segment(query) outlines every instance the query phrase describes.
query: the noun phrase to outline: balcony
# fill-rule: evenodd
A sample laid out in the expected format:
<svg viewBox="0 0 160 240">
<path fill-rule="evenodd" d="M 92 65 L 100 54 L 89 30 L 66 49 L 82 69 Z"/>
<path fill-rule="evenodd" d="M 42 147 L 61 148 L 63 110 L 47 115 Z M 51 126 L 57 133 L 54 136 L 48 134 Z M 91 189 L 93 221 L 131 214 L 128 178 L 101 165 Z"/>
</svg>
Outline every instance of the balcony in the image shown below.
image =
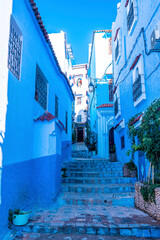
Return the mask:
<svg viewBox="0 0 160 240">
<path fill-rule="evenodd" d="M 137 101 L 137 99 L 141 96 L 142 92 L 141 77 L 141 75 L 139 74 L 137 79 L 136 80 L 133 84 L 133 100 L 136 101 Z"/>
<path fill-rule="evenodd" d="M 114 104 L 114 108 L 115 116 L 116 116 L 118 112 L 118 98 L 117 97 Z"/>
<path fill-rule="evenodd" d="M 134 9 L 133 2 L 132 2 L 130 7 L 129 12 L 127 16 L 127 25 L 128 31 L 130 31 L 134 20 Z"/>
</svg>

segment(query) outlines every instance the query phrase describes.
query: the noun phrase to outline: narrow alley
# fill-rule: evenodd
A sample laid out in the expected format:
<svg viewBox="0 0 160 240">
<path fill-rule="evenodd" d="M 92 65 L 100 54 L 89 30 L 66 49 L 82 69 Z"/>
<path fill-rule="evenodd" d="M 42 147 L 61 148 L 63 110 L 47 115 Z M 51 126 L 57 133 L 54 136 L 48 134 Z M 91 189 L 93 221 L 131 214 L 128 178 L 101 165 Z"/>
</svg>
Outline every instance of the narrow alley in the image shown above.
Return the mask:
<svg viewBox="0 0 160 240">
<path fill-rule="evenodd" d="M 17 232 L 21 231 L 22 236 L 13 238 L 26 240 L 31 239 L 48 239 L 85 240 L 94 239 L 94 240 L 125 239 L 150 239 L 150 237 L 154 237 L 154 239 L 160 239 L 160 224 L 150 216 L 134 207 L 134 183 L 136 182 L 136 178 L 127 178 L 123 176 L 121 163 L 117 162 L 110 162 L 106 160 L 89 158 L 84 159 L 78 158 L 80 159 L 74 159 L 65 165 L 66 171 L 66 176 L 62 180 L 62 191 L 58 199 L 58 202 L 54 208 L 34 212 L 27 226 L 14 228 Z"/>
<path fill-rule="evenodd" d="M 0 240 L 118 240 L 160 240 L 160 0 L 56 0 L 0 0 Z"/>
</svg>

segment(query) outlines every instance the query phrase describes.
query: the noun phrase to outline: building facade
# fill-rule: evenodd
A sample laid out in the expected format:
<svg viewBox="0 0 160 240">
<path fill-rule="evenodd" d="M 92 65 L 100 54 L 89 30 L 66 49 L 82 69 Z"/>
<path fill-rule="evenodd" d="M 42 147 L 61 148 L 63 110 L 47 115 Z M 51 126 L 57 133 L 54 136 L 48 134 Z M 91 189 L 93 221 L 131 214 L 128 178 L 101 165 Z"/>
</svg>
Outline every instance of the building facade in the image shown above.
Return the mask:
<svg viewBox="0 0 160 240">
<path fill-rule="evenodd" d="M 81 142 L 85 141 L 85 134 L 86 136 L 85 129 L 85 124 L 87 120 L 88 100 L 88 88 L 87 69 L 87 64 L 81 64 L 77 65 L 73 65 L 73 74 L 74 75 L 70 76 L 70 85 L 72 86 L 72 90 L 74 94 L 75 98 L 74 109 L 74 125 L 76 132 L 76 140 L 77 142 Z"/>
<path fill-rule="evenodd" d="M 37 204 L 42 204 L 52 202 L 59 192 L 61 187 L 62 142 L 66 142 L 71 145 L 71 124 L 72 102 L 74 98 L 72 91 L 67 78 L 61 70 L 51 44 L 48 34 L 42 21 L 37 6 L 33 0 L 24 0 L 19 2 L 18 0 L 8 0 L 0 2 L 0 52 L 2 57 L 0 64 L 0 145 L 0 200 L 1 224 L 7 225 L 8 209 L 23 208 Z"/>
<path fill-rule="evenodd" d="M 61 31 L 60 33 L 53 33 L 49 34 L 49 37 L 53 47 L 55 53 L 62 71 L 69 79 L 70 74 L 71 76 L 72 74 L 72 62 L 74 58 L 72 49 L 71 44 L 68 44 L 67 41 L 67 36 L 65 32 Z"/>
<path fill-rule="evenodd" d="M 92 43 L 89 48 L 89 59 L 88 70 L 89 86 L 91 87 L 90 92 L 89 110 L 88 113 L 89 117 L 88 117 L 92 131 L 96 133 L 98 142 L 97 148 L 98 152 L 98 156 L 108 159 L 112 148 L 114 144 L 113 133 L 113 124 L 114 120 L 113 115 L 113 105 L 112 82 L 112 41 L 111 30 L 100 30 L 98 31 L 94 31 L 92 38 Z"/>
<path fill-rule="evenodd" d="M 53 49 L 55 53 L 57 59 L 62 72 L 64 73 L 67 78 L 69 83 L 70 83 L 70 75 L 71 77 L 73 73 L 73 69 L 72 62 L 74 58 L 72 49 L 71 44 L 68 44 L 67 41 L 67 36 L 65 32 L 61 31 L 60 33 L 53 33 L 49 34 L 49 38 L 53 47 Z M 69 161 L 71 158 L 71 148 L 72 144 L 70 136 L 64 132 L 62 134 L 62 140 L 63 138 L 62 145 L 62 159 L 65 161 Z M 68 113 L 66 113 L 66 118 L 68 118 Z M 72 119 L 73 117 L 73 112 L 72 114 Z M 73 100 L 72 105 L 74 102 Z M 70 124 L 72 123 L 70 122 L 69 122 Z"/>
<path fill-rule="evenodd" d="M 115 124 L 115 139 L 117 155 L 119 161 L 126 162 L 130 160 L 126 153 L 131 147 L 127 132 L 127 124 L 130 118 L 136 114 L 138 115 L 134 122 L 135 127 L 139 127 L 141 122 L 141 115 L 150 104 L 156 99 L 160 97 L 160 85 L 159 83 L 160 67 L 160 1 L 144 0 L 122 0 L 118 7 L 118 11 L 115 23 L 113 23 L 112 31 L 113 37 L 112 41 L 113 49 L 114 73 L 114 102 Z M 148 165 L 144 155 L 141 151 L 135 154 L 135 162 L 138 168 L 138 174 L 139 180 L 145 179 Z"/>
</svg>

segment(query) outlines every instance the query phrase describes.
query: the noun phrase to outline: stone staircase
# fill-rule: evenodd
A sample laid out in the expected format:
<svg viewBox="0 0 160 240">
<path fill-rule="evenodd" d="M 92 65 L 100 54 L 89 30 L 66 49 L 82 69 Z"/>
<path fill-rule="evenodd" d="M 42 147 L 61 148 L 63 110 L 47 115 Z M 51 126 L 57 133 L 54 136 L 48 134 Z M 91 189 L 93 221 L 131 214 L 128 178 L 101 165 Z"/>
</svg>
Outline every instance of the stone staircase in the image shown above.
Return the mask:
<svg viewBox="0 0 160 240">
<path fill-rule="evenodd" d="M 62 179 L 62 183 L 63 183 L 61 199 L 60 200 L 61 204 L 78 205 L 103 205 L 108 206 L 112 205 L 117 206 L 115 205 L 123 206 L 134 207 L 134 182 L 136 182 L 136 178 L 124 178 L 122 171 L 121 163 L 115 162 L 109 162 L 106 160 L 98 160 L 93 159 L 83 160 L 78 160 L 78 159 L 66 165 L 67 171 L 66 173 L 67 177 Z"/>
<path fill-rule="evenodd" d="M 36 210 L 28 225 L 20 228 L 24 235 L 29 234 L 49 234 L 50 239 L 68 239 L 72 240 L 79 239 L 91 240 L 90 236 L 94 235 L 92 239 L 98 240 L 119 239 L 127 240 L 132 239 L 160 239 L 160 223 L 145 213 L 139 210 L 134 207 L 134 184 L 136 180 L 135 178 L 127 178 L 123 177 L 121 162 L 108 162 L 107 160 L 95 159 L 75 159 L 63 166 L 67 168 L 66 175 L 68 176 L 62 179 L 62 190 L 56 205 L 49 209 Z"/>
<path fill-rule="evenodd" d="M 88 158 L 89 154 L 88 148 L 87 147 L 83 141 L 82 143 L 78 143 L 72 144 L 72 158 Z"/>
</svg>

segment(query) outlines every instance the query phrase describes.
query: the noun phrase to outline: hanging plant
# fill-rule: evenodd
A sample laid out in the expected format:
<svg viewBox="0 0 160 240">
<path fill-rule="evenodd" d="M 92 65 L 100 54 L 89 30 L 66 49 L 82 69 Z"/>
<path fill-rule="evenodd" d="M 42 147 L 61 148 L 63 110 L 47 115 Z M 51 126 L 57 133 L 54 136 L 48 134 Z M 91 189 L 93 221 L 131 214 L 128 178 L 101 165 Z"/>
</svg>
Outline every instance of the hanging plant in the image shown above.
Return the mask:
<svg viewBox="0 0 160 240">
<path fill-rule="evenodd" d="M 160 173 L 160 99 L 158 99 L 153 102 L 146 110 L 143 114 L 142 116 L 142 120 L 141 124 L 139 128 L 135 128 L 134 123 L 135 118 L 136 118 L 141 114 L 138 114 L 131 118 L 128 123 L 128 133 L 131 143 L 131 148 L 127 153 L 127 154 L 132 156 L 132 160 L 134 157 L 134 153 L 137 151 L 142 151 L 144 152 L 146 157 L 150 162 L 150 166 L 148 176 L 150 181 L 151 172 L 152 170 L 152 183 L 154 184 L 157 177 Z M 135 142 L 135 138 L 139 139 L 138 143 Z"/>
</svg>

